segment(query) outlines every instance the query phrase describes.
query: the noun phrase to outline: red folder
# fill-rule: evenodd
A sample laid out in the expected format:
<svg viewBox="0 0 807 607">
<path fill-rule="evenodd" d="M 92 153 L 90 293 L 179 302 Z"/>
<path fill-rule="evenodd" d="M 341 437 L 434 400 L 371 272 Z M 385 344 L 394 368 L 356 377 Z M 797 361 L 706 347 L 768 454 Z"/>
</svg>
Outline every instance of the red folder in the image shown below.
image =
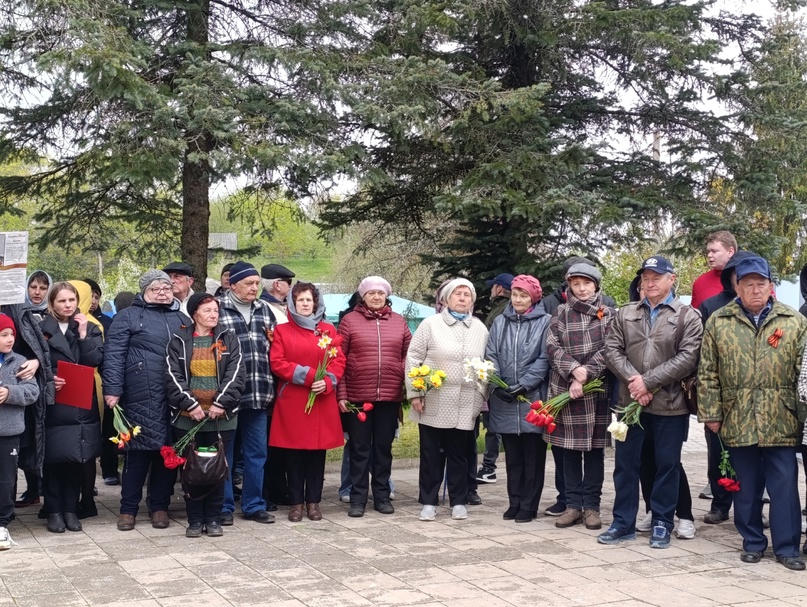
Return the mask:
<svg viewBox="0 0 807 607">
<path fill-rule="evenodd" d="M 66 382 L 62 388 L 56 392 L 56 403 L 88 410 L 92 408 L 92 399 L 94 387 L 94 368 L 59 360 L 57 364 L 57 375 Z"/>
</svg>

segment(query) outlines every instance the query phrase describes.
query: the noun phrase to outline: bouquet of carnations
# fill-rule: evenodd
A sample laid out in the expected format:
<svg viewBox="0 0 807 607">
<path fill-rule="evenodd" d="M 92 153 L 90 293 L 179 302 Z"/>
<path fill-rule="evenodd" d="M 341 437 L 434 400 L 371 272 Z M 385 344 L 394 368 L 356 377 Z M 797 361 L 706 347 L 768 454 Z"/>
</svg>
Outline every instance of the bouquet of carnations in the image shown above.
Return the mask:
<svg viewBox="0 0 807 607">
<path fill-rule="evenodd" d="M 441 370 L 433 370 L 427 365 L 423 364 L 412 368 L 408 373 L 408 377 L 410 380 L 410 384 L 413 389 L 421 393 L 421 397 L 425 396 L 431 390 L 440 388 L 446 377 L 446 373 Z"/>
<path fill-rule="evenodd" d="M 545 403 L 540 400 L 535 401 L 531 404 L 530 409 L 524 420 L 539 427 L 545 427 L 548 433 L 554 432 L 556 428 L 555 420 L 564 407 L 572 400 L 570 393 L 566 391 L 550 399 Z M 583 395 L 604 391 L 602 387 L 602 379 L 596 378 L 583 385 Z"/>
<path fill-rule="evenodd" d="M 163 458 L 165 467 L 169 469 L 174 469 L 182 465 L 186 462 L 186 458 L 182 456 L 185 450 L 194 438 L 196 433 L 202 428 L 209 418 L 205 417 L 184 436 L 174 443 L 173 445 L 160 447 L 160 453 Z"/>
<path fill-rule="evenodd" d="M 332 339 L 329 335 L 327 330 L 321 333 L 317 332 L 315 334 L 321 336 L 317 344 L 319 348 L 323 350 L 323 359 L 319 362 L 315 372 L 314 381 L 322 380 L 325 376 L 328 365 L 338 356 L 338 349 L 342 342 L 342 337 L 338 335 Z M 310 414 L 316 398 L 319 395 L 311 390 L 305 408 L 305 413 Z"/>
<path fill-rule="evenodd" d="M 721 450 L 719 467 L 722 477 L 716 482 L 728 492 L 736 492 L 740 491 L 740 485 L 735 470 L 730 461 L 730 454 L 724 446 L 718 433 L 718 439 L 720 442 Z"/>
</svg>

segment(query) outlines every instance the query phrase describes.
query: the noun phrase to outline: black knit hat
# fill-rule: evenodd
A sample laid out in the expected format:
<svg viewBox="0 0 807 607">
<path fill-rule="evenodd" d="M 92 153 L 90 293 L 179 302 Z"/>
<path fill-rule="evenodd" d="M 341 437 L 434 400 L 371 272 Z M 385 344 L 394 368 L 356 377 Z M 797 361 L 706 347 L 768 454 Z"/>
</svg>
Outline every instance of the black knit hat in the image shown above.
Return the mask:
<svg viewBox="0 0 807 607">
<path fill-rule="evenodd" d="M 187 305 L 188 316 L 192 318 L 199 306 L 209 301 L 215 301 L 218 305 L 218 300 L 212 295 L 206 292 L 199 292 L 190 296 Z"/>
</svg>

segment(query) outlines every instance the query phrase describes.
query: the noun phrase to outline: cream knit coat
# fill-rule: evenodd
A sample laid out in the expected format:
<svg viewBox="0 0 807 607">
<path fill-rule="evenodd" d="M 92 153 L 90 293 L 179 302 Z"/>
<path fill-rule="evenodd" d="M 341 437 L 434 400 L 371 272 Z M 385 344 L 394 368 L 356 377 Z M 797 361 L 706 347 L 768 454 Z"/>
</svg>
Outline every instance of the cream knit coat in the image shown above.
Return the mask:
<svg viewBox="0 0 807 607">
<path fill-rule="evenodd" d="M 437 428 L 454 428 L 462 430 L 473 430 L 476 418 L 480 413 L 483 402 L 483 392 L 478 389 L 476 382 L 464 382 L 463 361 L 467 358 L 484 357 L 489 332 L 480 320 L 470 317 L 462 321 L 455 319 L 446 308 L 440 314 L 424 319 L 415 332 L 407 352 L 407 370 L 425 364 L 434 370 L 443 370 L 447 375 L 441 388 L 432 390 L 426 395 L 424 412 L 420 414 L 412 408 L 409 416 L 415 422 Z M 407 395 L 410 399 L 419 396 L 419 392 L 413 390 L 407 378 Z"/>
</svg>

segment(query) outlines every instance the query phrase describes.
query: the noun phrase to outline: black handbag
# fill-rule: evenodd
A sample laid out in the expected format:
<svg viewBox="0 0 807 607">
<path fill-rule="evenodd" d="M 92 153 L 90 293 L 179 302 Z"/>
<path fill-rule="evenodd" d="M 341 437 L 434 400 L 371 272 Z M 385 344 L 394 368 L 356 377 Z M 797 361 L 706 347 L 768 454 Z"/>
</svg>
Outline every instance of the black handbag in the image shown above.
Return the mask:
<svg viewBox="0 0 807 607">
<path fill-rule="evenodd" d="M 217 434 L 216 450 L 198 450 L 195 440 L 191 441 L 181 473 L 183 490 L 189 499 L 203 499 L 216 487 L 228 478 L 229 471 L 222 436 Z M 209 489 L 203 494 L 199 489 Z"/>
</svg>

